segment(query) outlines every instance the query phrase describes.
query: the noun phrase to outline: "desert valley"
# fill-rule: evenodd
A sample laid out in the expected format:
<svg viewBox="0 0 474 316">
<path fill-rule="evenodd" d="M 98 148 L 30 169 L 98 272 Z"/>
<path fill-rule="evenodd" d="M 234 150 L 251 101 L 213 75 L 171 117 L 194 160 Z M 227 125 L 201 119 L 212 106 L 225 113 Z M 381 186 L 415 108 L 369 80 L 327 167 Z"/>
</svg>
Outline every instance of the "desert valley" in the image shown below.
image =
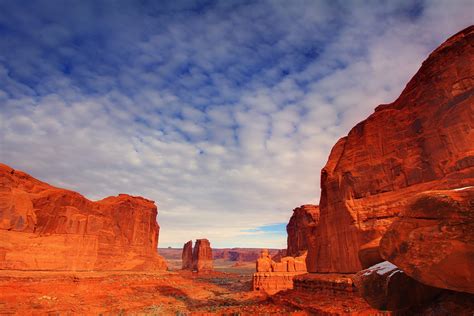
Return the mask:
<svg viewBox="0 0 474 316">
<path fill-rule="evenodd" d="M 390 104 L 372 105 L 374 112 L 355 126 L 326 153 L 327 161 L 320 174 L 320 187 L 311 188 L 319 197 L 319 205 L 303 202 L 287 210 L 286 249 L 259 248 L 242 243 L 240 247 L 220 247 L 220 240 L 205 233 L 197 239 L 183 230 L 180 236 L 182 247 L 162 245 L 159 231 L 166 228 L 160 220 L 161 204 L 145 196 L 136 196 L 123 193 L 94 201 L 81 194 L 43 181 L 33 173 L 19 170 L 14 163 L 0 164 L 0 315 L 346 315 L 474 315 L 474 26 L 471 25 L 450 37 L 430 54 L 396 99 Z"/>
</svg>

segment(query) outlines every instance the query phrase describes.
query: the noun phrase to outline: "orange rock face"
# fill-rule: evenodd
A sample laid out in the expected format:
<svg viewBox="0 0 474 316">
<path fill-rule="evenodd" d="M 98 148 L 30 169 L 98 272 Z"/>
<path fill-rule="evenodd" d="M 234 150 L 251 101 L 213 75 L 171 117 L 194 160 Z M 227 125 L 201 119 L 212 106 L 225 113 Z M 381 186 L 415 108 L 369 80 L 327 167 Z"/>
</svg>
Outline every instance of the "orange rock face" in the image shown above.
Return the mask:
<svg viewBox="0 0 474 316">
<path fill-rule="evenodd" d="M 395 264 L 405 271 L 405 273 L 422 283 L 441 288 L 470 293 L 474 294 L 474 187 L 469 187 L 450 190 L 424 192 L 413 198 L 398 220 L 393 223 L 381 240 L 380 247 L 382 256 Z"/>
<path fill-rule="evenodd" d="M 310 246 L 308 252 L 308 271 L 313 272 L 338 272 L 349 273 L 361 270 L 358 253 L 361 246 L 382 236 L 406 203 L 406 198 L 426 190 L 445 189 L 474 185 L 474 27 L 471 26 L 450 38 L 432 53 L 395 102 L 379 106 L 371 116 L 357 125 L 333 147 L 328 161 L 321 173 L 320 223 L 316 235 L 316 246 Z"/>
<path fill-rule="evenodd" d="M 193 270 L 198 271 L 204 271 L 213 270 L 213 261 L 212 250 L 210 246 L 210 242 L 206 239 L 197 239 L 194 247 L 193 254 Z"/>
<path fill-rule="evenodd" d="M 193 259 L 192 255 L 193 255 L 192 241 L 191 240 L 184 244 L 182 254 L 182 269 L 188 270 L 193 268 Z"/>
<path fill-rule="evenodd" d="M 315 205 L 303 205 L 295 209 L 286 228 L 288 236 L 287 239 L 287 256 L 291 256 L 295 257 L 300 255 L 309 249 L 311 243 L 313 249 L 315 246 L 315 239 L 317 231 L 317 226 L 319 222 L 319 207 Z"/>
<path fill-rule="evenodd" d="M 54 187 L 38 180 L 25 173 L 0 164 L 0 269 L 39 270 L 153 270 L 166 269 L 166 263 L 157 253 L 159 227 L 156 221 L 157 209 L 153 201 L 123 194 L 94 202 L 75 192 Z"/>
</svg>

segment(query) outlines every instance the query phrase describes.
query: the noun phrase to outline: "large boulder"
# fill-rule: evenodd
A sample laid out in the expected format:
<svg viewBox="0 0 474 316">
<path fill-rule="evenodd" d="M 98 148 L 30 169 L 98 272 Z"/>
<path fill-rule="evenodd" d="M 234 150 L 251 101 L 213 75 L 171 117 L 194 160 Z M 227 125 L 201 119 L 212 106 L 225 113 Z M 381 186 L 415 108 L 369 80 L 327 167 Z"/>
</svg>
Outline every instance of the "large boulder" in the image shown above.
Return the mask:
<svg viewBox="0 0 474 316">
<path fill-rule="evenodd" d="M 316 234 L 316 245 L 308 249 L 308 272 L 329 272 L 352 273 L 362 269 L 358 254 L 361 246 L 382 236 L 406 204 L 406 198 L 427 190 L 440 189 L 449 189 L 474 185 L 474 27 L 470 26 L 452 37 L 430 54 L 417 73 L 409 82 L 398 99 L 393 103 L 378 106 L 373 114 L 353 128 L 346 137 L 341 138 L 333 148 L 328 161 L 321 173 L 321 183 L 320 216 Z"/>
<path fill-rule="evenodd" d="M 166 262 L 157 253 L 159 227 L 156 221 L 157 208 L 153 201 L 124 194 L 93 202 L 76 192 L 54 187 L 38 180 L 23 172 L 0 164 L 0 269 L 37 270 L 166 270 Z"/>
<path fill-rule="evenodd" d="M 441 290 L 423 284 L 408 276 L 396 266 L 386 261 L 385 261 L 369 268 L 358 272 L 353 278 L 360 295 L 373 307 L 380 310 L 400 311 L 419 306 L 431 301 L 435 296 L 439 294 Z"/>
<path fill-rule="evenodd" d="M 430 191 L 422 193 L 413 198 L 398 220 L 393 223 L 381 240 L 380 247 L 381 253 L 384 258 L 394 263 L 415 279 L 431 286 L 474 294 L 474 186 L 450 190 L 436 191 Z"/>
</svg>

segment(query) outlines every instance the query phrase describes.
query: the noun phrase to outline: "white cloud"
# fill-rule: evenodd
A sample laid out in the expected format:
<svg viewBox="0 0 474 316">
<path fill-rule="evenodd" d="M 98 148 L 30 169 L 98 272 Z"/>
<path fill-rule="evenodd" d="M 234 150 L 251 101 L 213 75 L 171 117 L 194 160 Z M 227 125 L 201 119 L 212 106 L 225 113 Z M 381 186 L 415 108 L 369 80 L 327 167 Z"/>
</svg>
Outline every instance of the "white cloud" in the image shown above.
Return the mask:
<svg viewBox="0 0 474 316">
<path fill-rule="evenodd" d="M 160 246 L 181 246 L 186 240 L 207 237 L 214 246 L 285 247 L 286 236 L 247 230 L 270 224 L 287 222 L 293 208 L 306 203 L 318 203 L 320 174 L 333 144 L 379 104 L 393 101 L 429 53 L 446 38 L 471 23 L 472 1 L 425 1 L 419 15 L 405 13 L 411 2 L 363 5 L 345 2 L 342 8 L 330 2 L 298 1 L 290 3 L 266 1 L 229 8 L 224 1 L 204 13 L 176 9 L 174 14 L 146 15 L 147 8 L 126 7 L 123 12 L 116 8 L 98 20 L 87 3 L 77 8 L 91 24 L 77 24 L 77 16 L 50 17 L 58 19 L 53 26 L 42 26 L 40 19 L 15 8 L 0 9 L 0 22 L 20 28 L 29 36 L 26 42 L 12 35 L 1 45 L 0 66 L 0 129 L 0 160 L 51 184 L 75 190 L 95 200 L 122 192 L 144 196 L 157 201 L 161 229 Z M 52 14 L 47 7 L 36 14 Z M 69 62 L 71 73 L 63 72 Z M 45 51 L 51 45 L 57 49 Z"/>
</svg>

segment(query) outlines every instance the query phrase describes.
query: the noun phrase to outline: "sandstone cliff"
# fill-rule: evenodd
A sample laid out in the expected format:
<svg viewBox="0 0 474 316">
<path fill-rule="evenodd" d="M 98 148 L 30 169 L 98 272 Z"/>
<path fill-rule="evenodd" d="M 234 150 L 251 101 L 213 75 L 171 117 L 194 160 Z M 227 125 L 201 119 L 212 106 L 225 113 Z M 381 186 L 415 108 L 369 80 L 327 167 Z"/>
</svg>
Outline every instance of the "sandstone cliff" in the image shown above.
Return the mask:
<svg viewBox="0 0 474 316">
<path fill-rule="evenodd" d="M 166 269 L 166 263 L 157 253 L 159 227 L 156 221 L 157 209 L 153 201 L 123 194 L 94 202 L 75 192 L 54 187 L 38 180 L 25 173 L 0 164 L 0 269 L 41 270 L 149 270 Z"/>
<path fill-rule="evenodd" d="M 474 185 L 474 27 L 471 26 L 450 38 L 432 53 L 407 85 L 398 99 L 394 103 L 378 106 L 373 114 L 353 128 L 346 137 L 341 138 L 333 148 L 328 161 L 321 173 L 320 223 L 316 235 L 317 244 L 309 248 L 307 264 L 309 272 L 355 272 L 362 269 L 357 253 L 361 246 L 381 237 L 406 204 L 406 198 L 426 190 L 455 188 Z"/>
</svg>

